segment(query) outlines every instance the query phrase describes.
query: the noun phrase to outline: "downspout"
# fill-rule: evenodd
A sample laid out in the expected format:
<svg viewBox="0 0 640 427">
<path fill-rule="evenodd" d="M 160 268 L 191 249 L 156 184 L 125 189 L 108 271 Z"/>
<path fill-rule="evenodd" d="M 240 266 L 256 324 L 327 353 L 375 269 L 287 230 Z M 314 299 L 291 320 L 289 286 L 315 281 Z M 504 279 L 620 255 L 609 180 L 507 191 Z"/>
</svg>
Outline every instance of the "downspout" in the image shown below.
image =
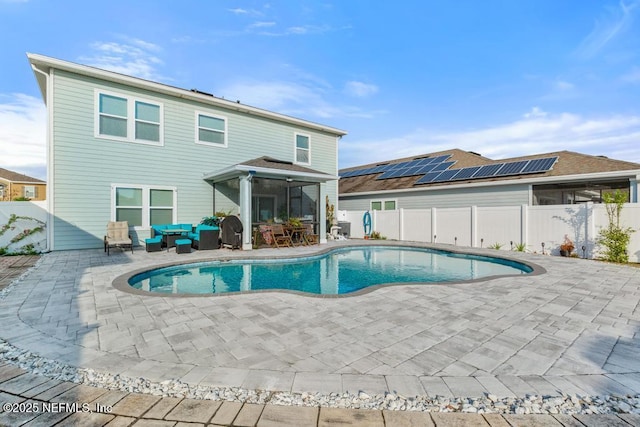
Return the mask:
<svg viewBox="0 0 640 427">
<path fill-rule="evenodd" d="M 46 98 L 45 102 L 47 111 L 47 123 L 46 148 L 47 170 L 46 204 L 47 208 L 47 235 L 45 253 L 54 249 L 53 239 L 54 223 L 54 199 L 53 195 L 54 179 L 53 163 L 54 157 L 54 153 L 52 148 L 53 140 L 53 104 L 52 102 L 53 96 L 50 84 L 52 76 L 48 73 L 41 70 L 35 65 L 31 64 L 33 71 L 39 73 L 45 77 L 46 85 Z"/>
</svg>

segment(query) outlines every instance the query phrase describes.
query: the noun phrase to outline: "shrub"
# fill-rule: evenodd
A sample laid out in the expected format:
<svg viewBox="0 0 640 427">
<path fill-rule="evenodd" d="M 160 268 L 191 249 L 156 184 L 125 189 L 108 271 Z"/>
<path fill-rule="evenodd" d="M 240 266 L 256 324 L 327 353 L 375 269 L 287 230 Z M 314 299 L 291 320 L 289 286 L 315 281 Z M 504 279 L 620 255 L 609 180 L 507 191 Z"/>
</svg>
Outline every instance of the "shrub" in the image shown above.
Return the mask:
<svg viewBox="0 0 640 427">
<path fill-rule="evenodd" d="M 382 236 L 379 231 L 373 231 L 370 236 L 371 239 L 382 240 L 386 240 L 386 237 Z"/>
<path fill-rule="evenodd" d="M 527 245 L 525 244 L 527 243 L 519 243 L 515 245 L 514 249 L 518 252 L 526 252 Z"/>
<path fill-rule="evenodd" d="M 603 198 L 609 222 L 606 228 L 601 229 L 597 241 L 598 244 L 604 247 L 603 254 L 603 259 L 607 261 L 621 263 L 628 263 L 629 259 L 627 249 L 630 242 L 631 234 L 636 231 L 629 227 L 622 227 L 620 224 L 620 217 L 624 204 L 627 200 L 627 194 L 617 189 L 614 193 L 604 193 Z"/>
</svg>

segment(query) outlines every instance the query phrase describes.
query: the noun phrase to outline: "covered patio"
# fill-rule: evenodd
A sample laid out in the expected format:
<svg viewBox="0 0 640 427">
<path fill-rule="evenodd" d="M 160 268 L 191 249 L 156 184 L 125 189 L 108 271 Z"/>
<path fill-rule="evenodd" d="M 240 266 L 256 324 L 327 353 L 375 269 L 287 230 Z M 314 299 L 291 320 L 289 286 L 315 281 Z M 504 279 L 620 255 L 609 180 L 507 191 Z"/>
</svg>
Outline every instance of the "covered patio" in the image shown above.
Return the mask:
<svg viewBox="0 0 640 427">
<path fill-rule="evenodd" d="M 267 157 L 260 157 L 219 170 L 204 174 L 203 178 L 214 187 L 213 211 L 238 213 L 243 225 L 242 249 L 251 251 L 254 232 L 260 224 L 284 222 L 290 218 L 298 218 L 304 223 L 313 224 L 314 233 L 320 235 L 320 243 L 326 243 L 326 213 L 323 203 L 327 195 L 326 182 L 338 179 L 338 176 L 332 175 L 289 162 Z"/>
</svg>

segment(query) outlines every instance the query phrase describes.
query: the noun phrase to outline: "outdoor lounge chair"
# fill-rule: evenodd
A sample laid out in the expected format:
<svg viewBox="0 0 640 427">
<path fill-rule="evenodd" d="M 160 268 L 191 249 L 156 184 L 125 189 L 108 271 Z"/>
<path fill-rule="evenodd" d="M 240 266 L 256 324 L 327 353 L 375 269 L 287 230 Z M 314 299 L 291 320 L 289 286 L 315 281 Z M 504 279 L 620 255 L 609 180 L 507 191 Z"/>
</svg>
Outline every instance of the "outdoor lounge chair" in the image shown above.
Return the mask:
<svg viewBox="0 0 640 427">
<path fill-rule="evenodd" d="M 278 248 L 282 246 L 293 247 L 293 241 L 290 234 L 286 233 L 282 224 L 274 224 L 271 226 L 272 234 L 275 244 Z"/>
<path fill-rule="evenodd" d="M 123 248 L 130 247 L 133 254 L 133 247 L 131 235 L 129 233 L 128 221 L 110 221 L 107 225 L 107 233 L 104 237 L 104 250 L 109 256 L 111 247 L 118 247 Z"/>
</svg>

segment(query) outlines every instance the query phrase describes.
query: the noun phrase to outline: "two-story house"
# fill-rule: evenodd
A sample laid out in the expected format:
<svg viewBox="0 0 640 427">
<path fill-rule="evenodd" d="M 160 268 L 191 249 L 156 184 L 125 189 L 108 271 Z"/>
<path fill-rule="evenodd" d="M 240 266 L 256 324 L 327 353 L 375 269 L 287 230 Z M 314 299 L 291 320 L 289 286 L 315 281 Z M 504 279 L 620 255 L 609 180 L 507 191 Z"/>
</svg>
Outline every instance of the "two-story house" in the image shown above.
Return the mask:
<svg viewBox="0 0 640 427">
<path fill-rule="evenodd" d="M 45 200 L 46 194 L 46 183 L 39 179 L 13 171 L 6 169 L 0 167 L 0 201 L 9 201 L 17 199 L 25 199 L 37 201 Z"/>
<path fill-rule="evenodd" d="M 128 220 L 134 240 L 148 237 L 151 224 L 178 223 L 199 223 L 203 217 L 222 211 L 239 215 L 244 227 L 243 249 L 251 249 L 252 230 L 257 223 L 284 217 L 301 217 L 313 223 L 321 237 L 325 236 L 325 198 L 337 205 L 337 142 L 346 132 L 339 129 L 230 101 L 196 90 L 188 90 L 36 54 L 27 54 L 47 108 L 48 116 L 47 145 L 47 187 L 49 248 L 57 250 L 101 247 L 106 225 L 109 220 Z"/>
</svg>

